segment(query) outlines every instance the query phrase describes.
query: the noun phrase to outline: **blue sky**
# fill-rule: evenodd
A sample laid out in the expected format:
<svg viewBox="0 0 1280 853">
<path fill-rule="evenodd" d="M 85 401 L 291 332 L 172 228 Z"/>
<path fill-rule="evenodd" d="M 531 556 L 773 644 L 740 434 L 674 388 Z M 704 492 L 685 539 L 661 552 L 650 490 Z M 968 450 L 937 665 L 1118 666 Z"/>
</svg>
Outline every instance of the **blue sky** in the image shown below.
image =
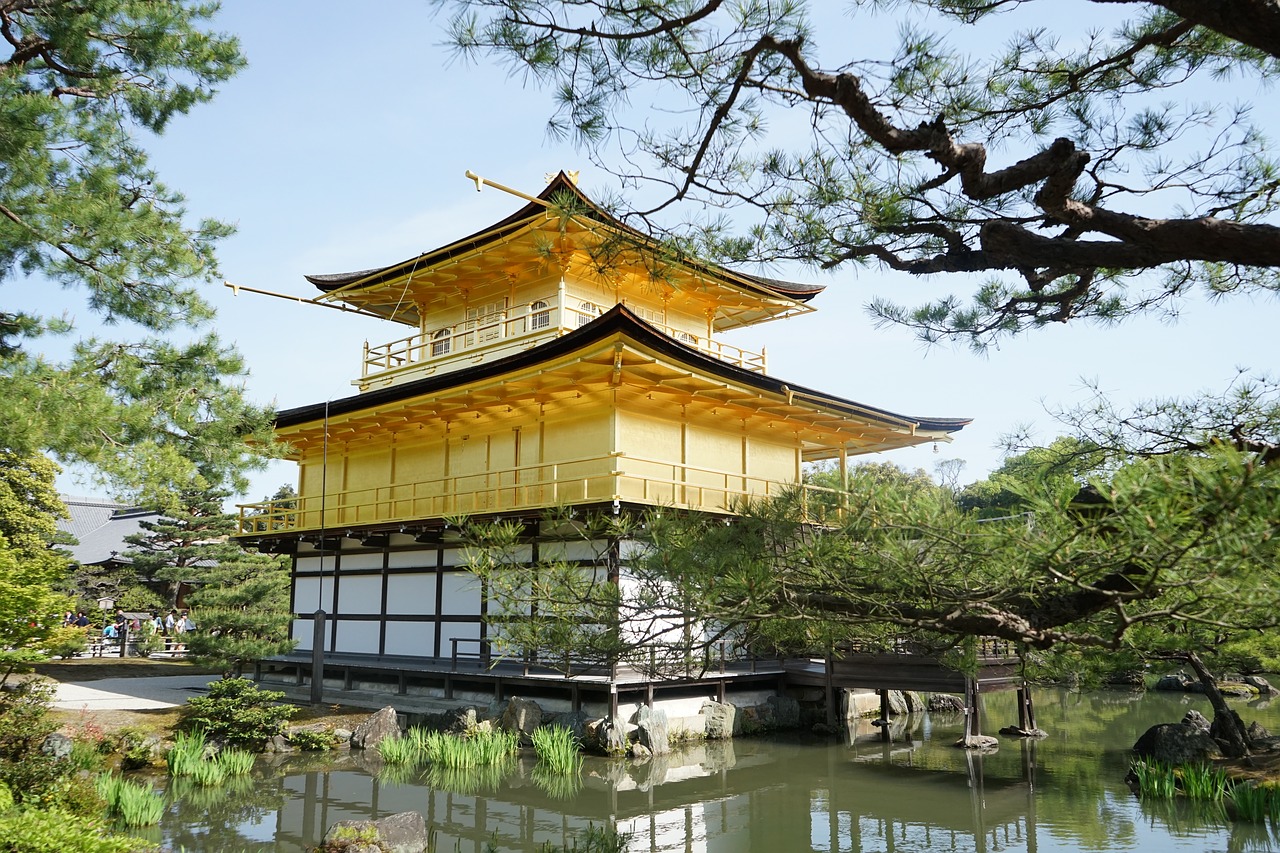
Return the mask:
<svg viewBox="0 0 1280 853">
<path fill-rule="evenodd" d="M 514 210 L 521 202 L 493 189 L 478 194 L 463 174 L 468 169 L 531 194 L 541 190 L 545 173 L 580 167 L 582 188 L 594 196 L 615 188 L 608 175 L 591 168 L 585 155 L 545 137 L 551 98 L 491 64 L 468 65 L 441 46 L 443 23 L 425 0 L 386 0 L 360 7 L 328 0 L 226 3 L 217 26 L 240 36 L 251 65 L 210 103 L 177 120 L 163 137 L 147 142 L 163 180 L 186 194 L 192 217 L 212 216 L 236 223 L 239 230 L 220 250 L 223 277 L 239 284 L 309 297 L 316 293 L 302 275 L 353 270 L 393 263 L 475 231 Z M 1154 316 L 1108 328 L 1070 326 L 1045 329 L 1005 343 L 984 357 L 947 346 L 923 348 L 906 329 L 876 329 L 862 306 L 878 294 L 912 305 L 973 287 L 958 277 L 921 280 L 867 270 L 822 274 L 799 268 L 778 268 L 771 275 L 827 285 L 812 314 L 733 333 L 725 340 L 748 349 L 768 348 L 770 373 L 782 379 L 909 415 L 974 418 L 950 446 L 895 452 L 884 457 L 906 467 L 931 469 L 939 459 L 964 459 L 961 483 L 979 479 L 1001 461 L 995 445 L 1002 434 L 1029 423 L 1046 442 L 1059 432 L 1044 408 L 1086 401 L 1088 379 L 1120 401 L 1223 389 L 1240 366 L 1269 370 L 1276 358 L 1277 301 L 1234 296 L 1218 304 L 1189 303 L 1175 324 Z M 218 310 L 217 330 L 246 354 L 252 372 L 246 383 L 253 399 L 286 408 L 353 394 L 362 345 L 399 338 L 404 327 L 230 291 L 211 284 L 207 294 Z M 87 321 L 79 295 L 47 289 L 3 296 L 65 309 Z M 256 478 L 247 499 L 258 500 L 294 478 L 293 465 L 281 462 Z M 9 280 L 5 290 L 35 285 Z M 89 489 L 66 482 L 64 489 L 80 493 Z M 819 29 L 837 47 L 843 39 Z"/>
</svg>

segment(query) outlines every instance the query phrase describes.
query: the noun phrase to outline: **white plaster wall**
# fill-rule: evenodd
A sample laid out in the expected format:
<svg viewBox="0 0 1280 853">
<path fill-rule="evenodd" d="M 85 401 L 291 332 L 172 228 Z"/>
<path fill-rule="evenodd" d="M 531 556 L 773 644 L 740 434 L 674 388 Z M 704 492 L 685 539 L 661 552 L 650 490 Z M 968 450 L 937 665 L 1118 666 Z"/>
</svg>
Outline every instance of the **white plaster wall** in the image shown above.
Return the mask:
<svg viewBox="0 0 1280 853">
<path fill-rule="evenodd" d="M 434 615 L 436 596 L 436 576 L 432 574 L 406 574 L 404 575 L 389 575 L 387 579 L 387 613 L 398 615 Z"/>
<path fill-rule="evenodd" d="M 313 623 L 311 619 L 296 619 L 292 621 L 291 632 L 291 638 L 297 642 L 296 650 L 306 650 L 308 651 L 312 649 Z"/>
<path fill-rule="evenodd" d="M 321 571 L 325 566 L 332 571 L 333 565 L 333 561 L 332 557 L 325 559 L 318 556 L 311 556 L 297 558 L 297 571 L 301 573 L 304 572 L 316 572 Z"/>
<path fill-rule="evenodd" d="M 608 543 L 602 540 L 598 541 L 559 541 L 543 542 L 539 544 L 539 557 L 544 560 L 563 560 L 570 561 L 603 559 L 608 552 Z"/>
<path fill-rule="evenodd" d="M 355 576 L 342 578 L 339 589 L 338 604 L 342 613 L 378 614 L 381 610 L 382 576 Z"/>
<path fill-rule="evenodd" d="M 383 565 L 383 553 L 362 553 L 354 554 L 342 553 L 340 560 L 342 570 L 363 569 L 381 569 Z"/>
<path fill-rule="evenodd" d="M 450 573 L 442 576 L 442 614 L 480 614 L 480 581 L 471 573 Z"/>
<path fill-rule="evenodd" d="M 388 556 L 388 566 L 392 568 L 407 568 L 411 567 L 430 568 L 435 568 L 437 564 L 437 552 L 434 548 L 429 550 L 403 551 L 392 552 Z"/>
<path fill-rule="evenodd" d="M 295 612 L 308 613 L 321 609 L 329 613 L 333 613 L 333 577 L 299 577 L 295 579 L 295 589 L 294 604 Z"/>
<path fill-rule="evenodd" d="M 389 655 L 432 656 L 436 653 L 434 639 L 435 624 L 425 622 L 388 622 L 386 626 L 386 638 L 385 653 Z"/>
<path fill-rule="evenodd" d="M 379 644 L 379 623 L 372 621 L 341 621 L 337 623 L 336 646 L 335 651 L 343 653 L 377 653 Z"/>
</svg>

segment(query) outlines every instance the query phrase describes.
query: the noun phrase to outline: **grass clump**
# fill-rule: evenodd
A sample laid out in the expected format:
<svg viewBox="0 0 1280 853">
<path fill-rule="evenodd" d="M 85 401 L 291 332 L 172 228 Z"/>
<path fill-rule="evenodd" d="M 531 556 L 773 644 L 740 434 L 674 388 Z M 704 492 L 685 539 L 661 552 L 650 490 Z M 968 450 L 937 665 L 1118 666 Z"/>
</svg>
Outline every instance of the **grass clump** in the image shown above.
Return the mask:
<svg viewBox="0 0 1280 853">
<path fill-rule="evenodd" d="M 569 729 L 561 726 L 545 726 L 535 730 L 532 735 L 532 743 L 539 760 L 539 766 L 553 774 L 568 775 L 578 773 L 581 768 L 583 761 L 577 740 Z"/>
<path fill-rule="evenodd" d="M 1204 764 L 1187 764 L 1180 768 L 1183 793 L 1190 799 L 1211 802 L 1220 802 L 1227 792 L 1228 782 L 1226 775 L 1223 771 Z"/>
<path fill-rule="evenodd" d="M 133 828 L 157 825 L 164 813 L 165 805 L 164 796 L 149 785 L 138 784 L 113 774 L 99 774 L 95 788 L 107 806 L 107 815 L 125 827 Z"/>
<path fill-rule="evenodd" d="M 224 770 L 227 776 L 247 775 L 252 769 L 256 760 L 254 754 L 243 750 L 235 749 L 224 749 L 217 754 L 216 763 Z"/>
<path fill-rule="evenodd" d="M 1177 776 L 1173 767 L 1163 762 L 1140 760 L 1132 762 L 1130 769 L 1137 785 L 1140 796 L 1161 799 L 1171 799 L 1177 795 Z"/>
<path fill-rule="evenodd" d="M 422 760 L 421 746 L 410 737 L 385 737 L 377 743 L 377 750 L 383 761 L 395 765 L 412 765 L 418 763 Z"/>
<path fill-rule="evenodd" d="M 166 756 L 166 763 L 170 774 L 175 777 L 185 777 L 192 776 L 197 772 L 195 768 L 206 763 L 207 738 L 203 730 L 196 729 L 188 732 L 180 732 L 176 734 L 174 744 Z"/>
</svg>

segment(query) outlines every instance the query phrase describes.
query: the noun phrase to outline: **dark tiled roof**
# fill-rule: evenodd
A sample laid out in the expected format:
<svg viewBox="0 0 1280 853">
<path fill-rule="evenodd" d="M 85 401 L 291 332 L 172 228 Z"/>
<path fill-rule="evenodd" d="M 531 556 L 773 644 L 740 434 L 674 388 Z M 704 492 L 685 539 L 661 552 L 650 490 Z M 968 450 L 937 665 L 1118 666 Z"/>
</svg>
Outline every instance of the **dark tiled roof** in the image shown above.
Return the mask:
<svg viewBox="0 0 1280 853">
<path fill-rule="evenodd" d="M 547 207 L 531 200 L 525 206 L 496 223 L 443 247 L 385 267 L 342 273 L 306 275 L 306 279 L 326 293 L 368 278 L 364 286 L 370 286 L 397 278 L 415 265 L 428 261 L 435 263 L 449 258 L 458 253 L 472 250 L 479 243 L 489 243 L 521 227 L 531 217 L 544 213 Z M 549 202 L 558 194 L 568 191 L 576 197 L 583 207 L 578 213 L 630 235 L 640 242 L 651 242 L 652 238 L 612 217 L 595 205 L 564 173 L 560 172 L 537 197 L 542 201 Z M 826 288 L 821 285 L 807 285 L 754 275 L 712 264 L 689 259 L 688 266 L 715 274 L 729 274 L 767 291 L 805 302 Z"/>
<path fill-rule="evenodd" d="M 642 345 L 652 348 L 700 372 L 721 377 L 767 393 L 795 396 L 859 417 L 895 425 L 912 425 L 921 430 L 950 433 L 958 431 L 971 422 L 970 418 L 924 418 L 902 415 L 789 383 L 741 368 L 705 354 L 658 331 L 620 304 L 589 323 L 547 343 L 501 359 L 332 401 L 285 410 L 277 413 L 276 426 L 285 427 L 321 420 L 327 415 L 334 416 L 387 405 L 512 371 L 529 368 L 572 352 L 579 347 L 620 332 Z"/>
<path fill-rule="evenodd" d="M 62 496 L 68 511 L 68 518 L 59 521 L 59 529 L 75 537 L 80 544 L 62 547 L 70 552 L 74 561 L 82 565 L 95 565 L 111 561 L 128 562 L 118 557 L 129 547 L 124 538 L 142 531 L 141 522 L 156 520 L 159 513 L 99 499 Z"/>
</svg>

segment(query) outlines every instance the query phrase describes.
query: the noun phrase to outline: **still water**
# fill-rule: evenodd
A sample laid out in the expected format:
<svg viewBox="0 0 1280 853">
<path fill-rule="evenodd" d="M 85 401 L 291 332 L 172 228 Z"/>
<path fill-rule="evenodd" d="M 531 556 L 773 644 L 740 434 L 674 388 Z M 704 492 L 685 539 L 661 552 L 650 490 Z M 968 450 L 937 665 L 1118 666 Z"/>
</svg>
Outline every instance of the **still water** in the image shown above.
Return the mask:
<svg viewBox="0 0 1280 853">
<path fill-rule="evenodd" d="M 1268 828 L 1232 823 L 1213 813 L 1139 801 L 1123 783 L 1130 745 L 1153 723 L 1178 721 L 1189 708 L 1211 712 L 1203 698 L 1169 694 L 1041 689 L 1036 694 L 1038 724 L 1051 735 L 1038 743 L 1003 739 L 997 753 L 979 756 L 951 746 L 962 730 L 959 717 L 925 716 L 895 728 L 893 744 L 880 743 L 878 732 L 861 721 L 840 739 L 797 736 L 704 744 L 641 764 L 589 759 L 578 786 L 548 783 L 527 759 L 505 778 L 379 775 L 377 762 L 354 753 L 262 760 L 252 778 L 230 788 L 183 790 L 155 839 L 191 850 L 309 850 L 336 820 L 378 817 L 405 810 L 421 811 L 436 834 L 433 851 L 532 851 L 545 842 L 564 845 L 589 824 L 614 826 L 631 834 L 634 851 L 836 851 L 900 853 L 911 851 L 1198 851 L 1259 851 L 1280 849 L 1280 841 Z M 1012 693 L 985 696 L 986 730 L 1016 721 Z M 1280 702 L 1236 706 L 1243 718 L 1280 731 Z"/>
</svg>

